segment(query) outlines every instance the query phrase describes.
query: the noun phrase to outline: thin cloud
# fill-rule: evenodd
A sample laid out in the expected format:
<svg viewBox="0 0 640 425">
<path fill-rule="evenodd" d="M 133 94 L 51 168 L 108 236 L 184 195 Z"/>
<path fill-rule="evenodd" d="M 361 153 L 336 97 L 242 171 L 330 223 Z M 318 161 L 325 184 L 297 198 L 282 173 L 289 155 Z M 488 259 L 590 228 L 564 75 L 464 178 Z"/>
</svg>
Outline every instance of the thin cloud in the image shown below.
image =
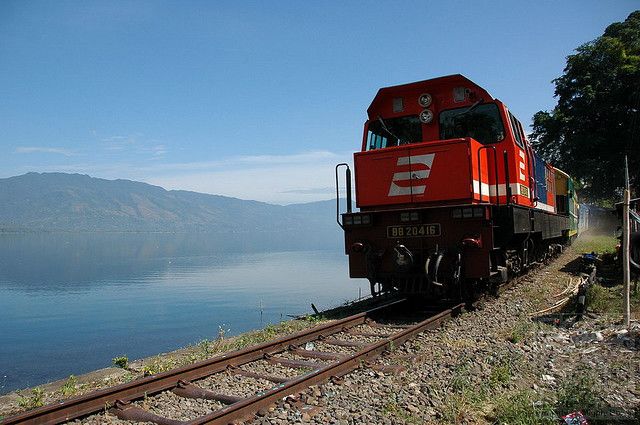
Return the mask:
<svg viewBox="0 0 640 425">
<path fill-rule="evenodd" d="M 165 145 L 156 145 L 151 148 L 151 153 L 152 151 L 153 156 L 161 156 L 167 153 L 169 151 L 168 150 Z"/>
<path fill-rule="evenodd" d="M 300 163 L 320 160 L 324 160 L 336 158 L 337 155 L 328 151 L 310 151 L 310 152 L 288 155 L 259 155 L 238 157 L 238 161 L 241 162 L 255 164 L 283 164 Z"/>
<path fill-rule="evenodd" d="M 121 151 L 131 147 L 136 144 L 136 136 L 110 136 L 101 139 L 105 149 L 112 151 Z"/>
<path fill-rule="evenodd" d="M 142 134 L 122 135 L 118 135 L 103 137 L 100 139 L 103 149 L 113 154 L 146 155 L 150 154 L 151 155 L 149 159 L 156 160 L 169 152 L 169 151 L 165 144 L 159 143 L 160 141 L 152 139 L 148 140 L 144 138 Z"/>
<path fill-rule="evenodd" d="M 335 187 L 317 187 L 319 188 L 314 188 L 294 189 L 282 191 L 279 193 L 288 194 L 314 195 L 320 195 L 335 194 Z"/>
<path fill-rule="evenodd" d="M 345 161 L 350 153 L 341 154 L 325 151 L 315 151 L 288 155 L 269 155 L 234 157 L 219 162 L 182 164 L 177 169 L 174 163 L 171 170 L 163 169 L 163 164 L 159 164 L 159 169 L 147 171 L 149 177 L 145 181 L 171 189 L 183 189 L 281 204 L 316 201 L 335 197 L 334 178 L 334 167 L 336 163 Z"/>
<path fill-rule="evenodd" d="M 48 147 L 17 147 L 14 152 L 20 154 L 43 153 L 60 154 L 66 156 L 71 156 L 75 155 L 75 152 L 67 149 L 62 148 Z"/>
<path fill-rule="evenodd" d="M 155 164 L 151 167 L 144 167 L 140 168 L 150 171 L 192 171 L 196 170 L 211 171 L 222 169 L 236 169 L 237 167 L 254 168 L 271 167 L 275 165 L 292 165 L 315 164 L 319 162 L 336 162 L 345 156 L 339 154 L 327 151 L 311 151 L 301 153 L 286 155 L 254 155 L 230 157 L 213 161 L 199 161 L 176 163 Z"/>
</svg>

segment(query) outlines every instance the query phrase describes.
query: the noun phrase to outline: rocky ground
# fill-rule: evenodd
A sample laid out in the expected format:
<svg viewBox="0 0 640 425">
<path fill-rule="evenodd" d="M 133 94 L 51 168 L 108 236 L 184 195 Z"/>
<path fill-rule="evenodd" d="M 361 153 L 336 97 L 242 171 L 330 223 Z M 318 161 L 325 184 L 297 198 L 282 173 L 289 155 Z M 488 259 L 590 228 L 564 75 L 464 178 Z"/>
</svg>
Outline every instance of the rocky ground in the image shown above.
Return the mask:
<svg viewBox="0 0 640 425">
<path fill-rule="evenodd" d="M 558 302 L 557 295 L 567 288 L 569 279 L 577 272 L 577 251 L 569 249 L 551 264 L 522 277 L 516 285 L 496 298 L 488 298 L 475 310 L 446 323 L 442 328 L 427 332 L 378 359 L 380 363 L 401 366 L 397 372 L 386 373 L 363 367 L 335 381 L 310 388 L 302 394 L 293 395 L 246 422 L 254 424 L 314 423 L 319 424 L 360 424 L 505 423 L 512 424 L 557 423 L 560 416 L 579 410 L 592 418 L 592 423 L 612 423 L 623 420 L 638 424 L 640 400 L 640 324 L 634 320 L 630 330 L 622 329 L 620 313 L 614 310 L 600 308 L 601 313 L 589 313 L 580 321 L 575 321 L 570 313 L 536 313 Z M 167 358 L 156 358 L 92 386 L 102 386 L 109 380 L 133 379 L 146 368 L 152 371 L 172 366 Z M 214 344 L 201 346 L 182 354 L 180 358 L 207 355 L 227 347 Z M 100 415 L 91 419 L 91 423 L 123 423 L 110 415 Z M 55 391 L 46 393 L 41 398 L 59 398 L 64 388 L 59 385 Z M 256 389 L 245 389 L 240 396 L 264 387 L 256 381 Z M 153 399 L 137 402 L 147 407 L 153 407 Z M 22 402 L 35 396 L 23 391 Z M 193 404 L 193 409 L 215 408 Z M 158 411 L 172 418 L 173 413 Z"/>
<path fill-rule="evenodd" d="M 405 366 L 402 372 L 390 374 L 361 368 L 343 377 L 342 382 L 324 384 L 273 407 L 250 423 L 259 424 L 312 423 L 321 424 L 359 424 L 504 423 L 513 424 L 558 423 L 559 416 L 578 410 L 592 417 L 592 423 L 638 422 L 640 401 L 640 325 L 634 321 L 630 332 L 622 330 L 620 314 L 588 314 L 582 321 L 575 321 L 566 314 L 533 314 L 554 304 L 575 271 L 577 253 L 570 249 L 551 264 L 522 278 L 517 285 L 496 299 L 488 299 L 478 310 L 463 315 L 445 324 L 443 328 L 427 332 L 382 358 L 380 362 Z"/>
</svg>

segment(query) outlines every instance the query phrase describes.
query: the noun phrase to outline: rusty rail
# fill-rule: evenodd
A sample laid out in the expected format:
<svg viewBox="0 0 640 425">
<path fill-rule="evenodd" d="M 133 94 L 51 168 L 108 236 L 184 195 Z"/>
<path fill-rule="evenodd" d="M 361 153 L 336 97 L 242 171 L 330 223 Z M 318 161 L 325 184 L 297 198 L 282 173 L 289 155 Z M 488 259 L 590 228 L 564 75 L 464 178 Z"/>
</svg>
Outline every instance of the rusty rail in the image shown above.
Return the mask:
<svg viewBox="0 0 640 425">
<path fill-rule="evenodd" d="M 0 421 L 0 425 L 30 424 L 51 425 L 75 419 L 113 407 L 118 402 L 122 403 L 179 387 L 181 382 L 188 382 L 206 377 L 233 367 L 249 363 L 288 349 L 291 345 L 298 345 L 330 335 L 343 329 L 365 323 L 370 316 L 398 306 L 407 300 L 399 299 L 352 316 L 296 333 L 268 342 L 181 367 L 173 370 L 142 378 L 131 382 L 100 390 L 8 417 Z M 233 404 L 229 408 L 245 403 L 246 399 Z"/>
<path fill-rule="evenodd" d="M 415 325 L 407 328 L 391 336 L 384 338 L 380 341 L 372 344 L 363 350 L 338 361 L 287 382 L 283 385 L 272 389 L 262 394 L 238 402 L 204 416 L 187 421 L 181 423 L 185 425 L 202 425 L 206 424 L 219 425 L 228 424 L 233 420 L 253 413 L 273 403 L 287 395 L 301 391 L 311 385 L 328 380 L 332 377 L 338 377 L 358 367 L 362 361 L 376 356 L 384 351 L 401 344 L 425 330 L 436 328 L 445 320 L 460 312 L 465 304 L 460 304 L 441 312 Z"/>
</svg>

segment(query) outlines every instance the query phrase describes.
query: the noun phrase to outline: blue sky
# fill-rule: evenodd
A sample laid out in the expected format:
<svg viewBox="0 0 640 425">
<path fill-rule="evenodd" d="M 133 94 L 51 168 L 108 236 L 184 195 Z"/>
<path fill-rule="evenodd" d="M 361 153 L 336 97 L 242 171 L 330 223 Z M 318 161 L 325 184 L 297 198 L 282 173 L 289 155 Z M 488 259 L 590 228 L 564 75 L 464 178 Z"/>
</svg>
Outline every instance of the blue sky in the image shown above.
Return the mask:
<svg viewBox="0 0 640 425">
<path fill-rule="evenodd" d="M 609 23 L 623 20 L 640 4 L 636 1 L 613 0 L 547 1 L 264 1 L 252 2 L 230 1 L 0 1 L 0 178 L 32 171 L 76 172 L 109 179 L 126 178 L 178 189 L 185 189 L 285 204 L 332 198 L 334 163 L 351 160 L 351 153 L 359 148 L 367 108 L 377 88 L 461 72 L 504 101 L 523 122 L 529 122 L 536 111 L 554 107 L 552 79 L 562 74 L 566 56 L 582 43 L 598 37 Z"/>
</svg>

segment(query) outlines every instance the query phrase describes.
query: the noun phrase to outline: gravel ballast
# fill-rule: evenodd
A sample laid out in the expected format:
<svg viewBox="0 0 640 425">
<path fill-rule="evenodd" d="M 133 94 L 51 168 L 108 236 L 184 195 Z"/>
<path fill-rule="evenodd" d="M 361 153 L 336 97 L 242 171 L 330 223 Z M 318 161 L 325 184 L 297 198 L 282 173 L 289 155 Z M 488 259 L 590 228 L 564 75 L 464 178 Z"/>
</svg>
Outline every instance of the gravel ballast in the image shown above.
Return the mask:
<svg viewBox="0 0 640 425">
<path fill-rule="evenodd" d="M 487 299 L 478 310 L 466 313 L 444 324 L 442 328 L 426 332 L 378 359 L 378 363 L 403 366 L 404 371 L 386 373 L 363 367 L 343 377 L 340 383 L 330 382 L 310 389 L 286 402 L 281 403 L 265 415 L 248 423 L 260 424 L 312 423 L 317 424 L 397 424 L 450 423 L 495 423 L 503 410 L 521 405 L 541 412 L 539 417 L 530 417 L 526 423 L 558 423 L 553 411 L 559 399 L 575 383 L 594 387 L 584 389 L 595 393 L 595 402 L 600 406 L 603 423 L 612 423 L 616 420 L 635 418 L 640 401 L 639 383 L 640 369 L 638 322 L 633 322 L 631 333 L 621 330 L 620 317 L 587 315 L 582 321 L 554 324 L 554 319 L 563 315 L 531 316 L 536 312 L 552 305 L 558 300 L 552 296 L 564 290 L 571 275 L 565 266 L 577 258 L 578 254 L 570 249 L 547 266 L 530 272 L 497 299 Z"/>
</svg>

